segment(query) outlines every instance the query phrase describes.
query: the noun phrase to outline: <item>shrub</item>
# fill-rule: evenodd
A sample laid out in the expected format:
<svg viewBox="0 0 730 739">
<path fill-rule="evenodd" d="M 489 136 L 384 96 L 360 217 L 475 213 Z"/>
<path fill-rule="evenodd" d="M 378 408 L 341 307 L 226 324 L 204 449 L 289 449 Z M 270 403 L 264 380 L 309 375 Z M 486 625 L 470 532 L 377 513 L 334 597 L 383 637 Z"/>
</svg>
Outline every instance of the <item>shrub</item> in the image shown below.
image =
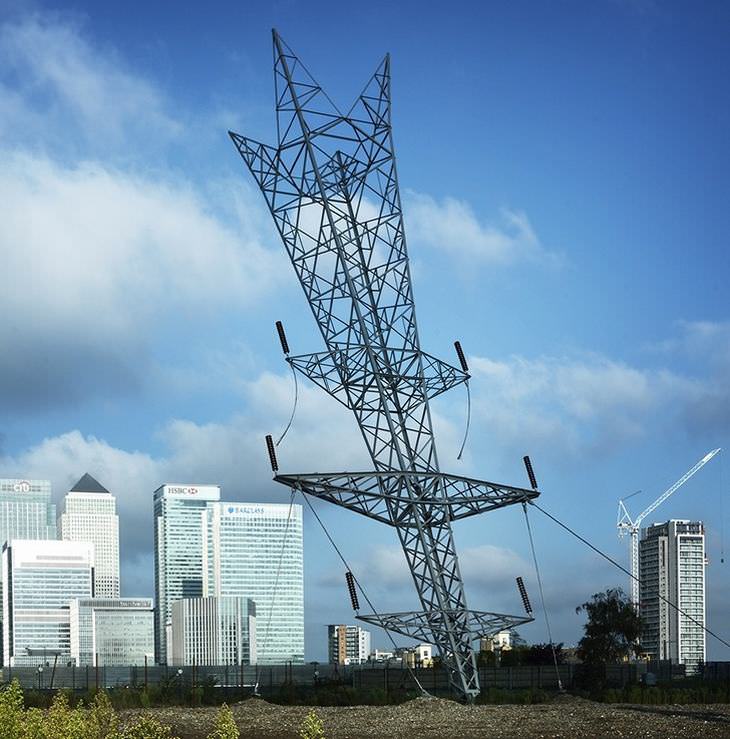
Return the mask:
<svg viewBox="0 0 730 739">
<path fill-rule="evenodd" d="M 147 714 L 143 714 L 135 723 L 125 728 L 120 739 L 179 739 L 172 735 L 171 727 L 163 725 L 151 716 Z"/>
<path fill-rule="evenodd" d="M 45 728 L 44 739 L 86 739 L 86 725 L 83 707 L 81 703 L 74 709 L 70 707 L 68 694 L 63 691 L 58 691 L 46 715 Z"/>
<path fill-rule="evenodd" d="M 224 703 L 219 710 L 214 731 L 209 735 L 208 739 L 239 739 L 240 734 L 231 710 L 228 705 Z"/>
<path fill-rule="evenodd" d="M 95 695 L 93 703 L 87 717 L 87 729 L 88 739 L 119 739 L 119 726 L 117 716 L 108 694 L 105 692 L 101 691 Z"/>
<path fill-rule="evenodd" d="M 46 720 L 46 711 L 38 708 L 31 708 L 26 710 L 23 719 L 23 730 L 20 736 L 24 739 L 44 739 L 46 736 L 47 721 Z"/>
<path fill-rule="evenodd" d="M 315 711 L 311 710 L 307 715 L 300 728 L 299 736 L 303 739 L 325 739 L 324 728 L 321 720 Z"/>
<path fill-rule="evenodd" d="M 23 720 L 23 693 L 19 683 L 16 679 L 11 684 L 0 690 L 0 726 L 3 730 L 3 736 L 7 739 L 20 739 Z"/>
</svg>

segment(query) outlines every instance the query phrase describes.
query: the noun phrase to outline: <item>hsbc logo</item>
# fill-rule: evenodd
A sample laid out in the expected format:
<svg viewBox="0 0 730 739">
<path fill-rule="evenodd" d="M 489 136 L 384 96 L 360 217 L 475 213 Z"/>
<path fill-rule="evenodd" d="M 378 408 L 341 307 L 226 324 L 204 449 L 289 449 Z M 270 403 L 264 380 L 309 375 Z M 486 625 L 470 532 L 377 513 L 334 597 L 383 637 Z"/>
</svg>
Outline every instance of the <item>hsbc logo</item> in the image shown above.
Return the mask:
<svg viewBox="0 0 730 739">
<path fill-rule="evenodd" d="M 180 487 L 176 486 L 174 487 L 168 487 L 167 489 L 168 493 L 176 495 L 181 495 L 188 496 L 197 495 L 199 491 L 197 487 Z"/>
</svg>

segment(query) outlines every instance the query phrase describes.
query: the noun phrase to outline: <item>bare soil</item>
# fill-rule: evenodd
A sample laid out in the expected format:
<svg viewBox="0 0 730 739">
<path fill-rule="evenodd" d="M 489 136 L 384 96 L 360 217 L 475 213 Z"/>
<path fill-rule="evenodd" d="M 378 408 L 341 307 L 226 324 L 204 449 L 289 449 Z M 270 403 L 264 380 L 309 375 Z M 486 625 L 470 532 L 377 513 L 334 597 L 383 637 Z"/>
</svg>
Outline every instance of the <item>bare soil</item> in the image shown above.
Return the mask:
<svg viewBox="0 0 730 739">
<path fill-rule="evenodd" d="M 421 739 L 467 739 L 487 737 L 552 737 L 692 737 L 730 737 L 730 705 L 644 705 L 602 704 L 570 696 L 558 696 L 550 703 L 527 705 L 467 706 L 448 700 L 434 698 L 420 698 L 395 706 L 319 707 L 314 709 L 322 721 L 327 739 L 358 739 L 362 738 L 399 739 L 414 737 Z M 250 699 L 231 706 L 243 739 L 298 739 L 300 727 L 311 706 L 279 706 L 260 699 Z M 193 708 L 169 707 L 150 710 L 157 719 L 171 726 L 174 734 L 182 739 L 204 739 L 212 729 L 218 708 L 209 707 Z M 121 719 L 126 722 L 141 712 L 121 711 Z"/>
</svg>

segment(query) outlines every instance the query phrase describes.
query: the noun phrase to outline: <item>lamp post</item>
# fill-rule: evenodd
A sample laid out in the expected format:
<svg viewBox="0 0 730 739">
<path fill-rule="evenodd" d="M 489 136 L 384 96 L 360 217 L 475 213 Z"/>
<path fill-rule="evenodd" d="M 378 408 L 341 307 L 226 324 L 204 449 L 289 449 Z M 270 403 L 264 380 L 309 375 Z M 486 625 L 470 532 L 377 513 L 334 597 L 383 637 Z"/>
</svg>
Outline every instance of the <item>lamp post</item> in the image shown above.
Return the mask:
<svg viewBox="0 0 730 739">
<path fill-rule="evenodd" d="M 42 685 L 42 678 L 43 668 L 42 666 L 38 666 L 38 688 L 40 692 Z"/>
<path fill-rule="evenodd" d="M 177 671 L 178 684 L 179 702 L 181 705 L 182 703 L 182 681 L 183 671 L 180 667 Z"/>
</svg>

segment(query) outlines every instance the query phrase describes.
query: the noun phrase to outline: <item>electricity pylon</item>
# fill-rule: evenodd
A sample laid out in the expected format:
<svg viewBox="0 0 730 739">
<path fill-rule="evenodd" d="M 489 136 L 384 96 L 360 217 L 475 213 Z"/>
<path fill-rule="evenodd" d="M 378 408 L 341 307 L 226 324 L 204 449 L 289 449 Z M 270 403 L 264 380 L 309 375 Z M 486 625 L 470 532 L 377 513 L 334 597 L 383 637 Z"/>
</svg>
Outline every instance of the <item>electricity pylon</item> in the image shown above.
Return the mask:
<svg viewBox="0 0 730 739">
<path fill-rule="evenodd" d="M 276 474 L 274 480 L 301 492 L 331 502 L 396 528 L 423 609 L 418 612 L 358 615 L 358 619 L 410 637 L 435 642 L 456 692 L 469 701 L 480 691 L 472 641 L 529 621 L 533 618 L 468 610 L 450 523 L 474 514 L 533 499 L 539 492 L 440 473 L 428 400 L 469 379 L 468 368 L 460 351 L 461 370 L 423 352 L 419 343 L 392 139 L 389 57 L 385 58 L 349 112 L 341 113 L 274 29 L 274 68 L 278 143 L 272 147 L 231 132 L 231 138 L 262 191 L 323 338 L 326 351 L 286 358 L 294 369 L 303 374 L 353 412 L 374 465 L 374 471 L 319 474 Z M 290 351 L 282 334 L 285 353 Z"/>
</svg>

